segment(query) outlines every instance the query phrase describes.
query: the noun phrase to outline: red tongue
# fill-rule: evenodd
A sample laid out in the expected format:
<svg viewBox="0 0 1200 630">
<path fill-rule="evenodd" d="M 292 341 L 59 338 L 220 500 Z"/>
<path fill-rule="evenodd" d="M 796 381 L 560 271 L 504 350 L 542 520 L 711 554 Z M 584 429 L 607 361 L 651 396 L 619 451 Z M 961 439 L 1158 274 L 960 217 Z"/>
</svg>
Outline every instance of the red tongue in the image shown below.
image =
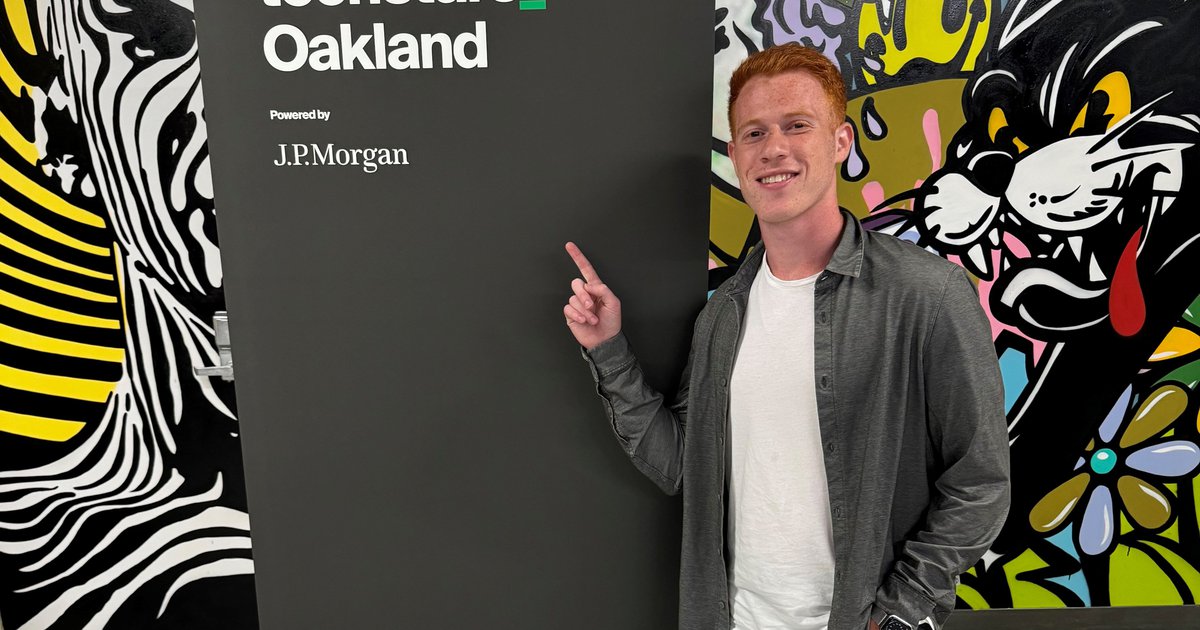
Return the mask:
<svg viewBox="0 0 1200 630">
<path fill-rule="evenodd" d="M 1126 245 L 1117 265 L 1110 290 L 1109 306 L 1111 323 L 1118 334 L 1128 337 L 1132 336 L 1140 331 L 1145 322 L 1146 308 L 1137 272 L 1137 249 L 1142 232 L 1140 227 Z"/>
</svg>

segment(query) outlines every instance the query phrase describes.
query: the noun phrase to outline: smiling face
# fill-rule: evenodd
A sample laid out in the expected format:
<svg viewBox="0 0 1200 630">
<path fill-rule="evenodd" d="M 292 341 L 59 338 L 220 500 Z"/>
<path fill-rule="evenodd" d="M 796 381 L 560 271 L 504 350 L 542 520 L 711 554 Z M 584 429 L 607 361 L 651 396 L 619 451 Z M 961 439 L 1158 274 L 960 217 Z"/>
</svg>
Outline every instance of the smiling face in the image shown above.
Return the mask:
<svg viewBox="0 0 1200 630">
<path fill-rule="evenodd" d="M 793 71 L 771 76 L 763 75 L 752 77 L 742 89 L 734 107 L 733 139 L 727 147 L 737 175 L 742 195 L 763 226 L 785 224 L 801 219 L 812 211 L 837 213 L 836 185 L 837 165 L 847 157 L 852 139 L 852 131 L 847 123 L 837 118 L 819 82 L 807 72 Z"/>
</svg>

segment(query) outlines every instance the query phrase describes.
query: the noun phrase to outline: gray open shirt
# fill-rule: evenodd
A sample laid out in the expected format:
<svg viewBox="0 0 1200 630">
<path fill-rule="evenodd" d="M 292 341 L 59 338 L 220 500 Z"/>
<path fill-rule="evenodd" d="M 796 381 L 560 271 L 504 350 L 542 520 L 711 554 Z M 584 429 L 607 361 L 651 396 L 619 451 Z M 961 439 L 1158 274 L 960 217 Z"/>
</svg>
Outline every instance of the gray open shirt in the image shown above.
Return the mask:
<svg viewBox="0 0 1200 630">
<path fill-rule="evenodd" d="M 970 280 L 960 267 L 892 236 L 868 232 L 846 211 L 840 244 L 815 286 L 815 370 L 818 412 L 829 491 L 835 558 L 834 594 L 829 622 L 830 630 L 863 630 L 872 613 L 891 612 L 914 622 L 930 616 L 940 624 L 954 607 L 957 577 L 981 557 L 1002 526 L 1009 504 L 1009 456 L 1001 377 L 987 319 Z M 679 626 L 681 630 L 727 630 L 731 627 L 725 536 L 729 385 L 749 289 L 765 254 L 760 242 L 735 275 L 718 288 L 696 320 L 689 359 L 675 397 L 669 401 L 648 386 L 625 337 L 620 334 L 585 353 L 618 441 L 638 468 L 668 494 L 684 493 Z"/>
</svg>

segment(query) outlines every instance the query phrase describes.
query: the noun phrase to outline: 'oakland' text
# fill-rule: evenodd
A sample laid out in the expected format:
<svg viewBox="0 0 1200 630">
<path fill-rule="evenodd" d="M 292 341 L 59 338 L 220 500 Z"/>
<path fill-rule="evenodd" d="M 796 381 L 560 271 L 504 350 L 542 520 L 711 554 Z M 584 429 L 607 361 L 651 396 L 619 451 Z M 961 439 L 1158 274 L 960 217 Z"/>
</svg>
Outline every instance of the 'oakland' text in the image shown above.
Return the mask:
<svg viewBox="0 0 1200 630">
<path fill-rule="evenodd" d="M 388 34 L 383 23 L 374 23 L 369 34 L 357 35 L 349 24 L 340 24 L 338 36 L 322 34 L 309 38 L 300 28 L 289 24 L 280 24 L 271 28 L 265 35 L 263 50 L 267 61 L 275 69 L 286 72 L 298 71 L 306 66 L 316 71 L 406 69 L 455 68 L 487 68 L 486 22 L 476 21 L 473 30 L 454 36 L 444 33 L 413 34 L 403 33 Z"/>
</svg>

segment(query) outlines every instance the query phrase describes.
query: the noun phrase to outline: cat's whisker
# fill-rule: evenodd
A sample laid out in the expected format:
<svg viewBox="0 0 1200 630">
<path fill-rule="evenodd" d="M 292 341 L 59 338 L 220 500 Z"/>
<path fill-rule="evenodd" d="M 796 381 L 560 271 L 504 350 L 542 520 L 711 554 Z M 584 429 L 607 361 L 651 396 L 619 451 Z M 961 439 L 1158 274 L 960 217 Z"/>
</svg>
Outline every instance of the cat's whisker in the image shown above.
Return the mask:
<svg viewBox="0 0 1200 630">
<path fill-rule="evenodd" d="M 1169 144 L 1162 144 L 1122 149 L 1123 153 L 1113 157 L 1095 162 L 1091 167 L 1094 172 L 1111 165 L 1126 161 L 1130 161 L 1137 158 L 1149 156 L 1167 152 L 1184 150 L 1194 145 L 1190 143 L 1173 143 Z"/>
<path fill-rule="evenodd" d="M 1162 125 L 1167 125 L 1175 127 L 1194 134 L 1200 132 L 1200 119 L 1198 119 L 1192 114 L 1187 114 L 1182 116 L 1154 114 L 1146 118 L 1144 122 Z"/>
<path fill-rule="evenodd" d="M 1151 109 L 1154 105 L 1171 95 L 1174 92 L 1167 92 L 1151 101 L 1132 113 L 1109 129 L 1105 133 L 1087 153 L 1090 154 L 1094 153 L 1107 144 L 1119 138 L 1140 121 L 1153 113 Z"/>
</svg>

